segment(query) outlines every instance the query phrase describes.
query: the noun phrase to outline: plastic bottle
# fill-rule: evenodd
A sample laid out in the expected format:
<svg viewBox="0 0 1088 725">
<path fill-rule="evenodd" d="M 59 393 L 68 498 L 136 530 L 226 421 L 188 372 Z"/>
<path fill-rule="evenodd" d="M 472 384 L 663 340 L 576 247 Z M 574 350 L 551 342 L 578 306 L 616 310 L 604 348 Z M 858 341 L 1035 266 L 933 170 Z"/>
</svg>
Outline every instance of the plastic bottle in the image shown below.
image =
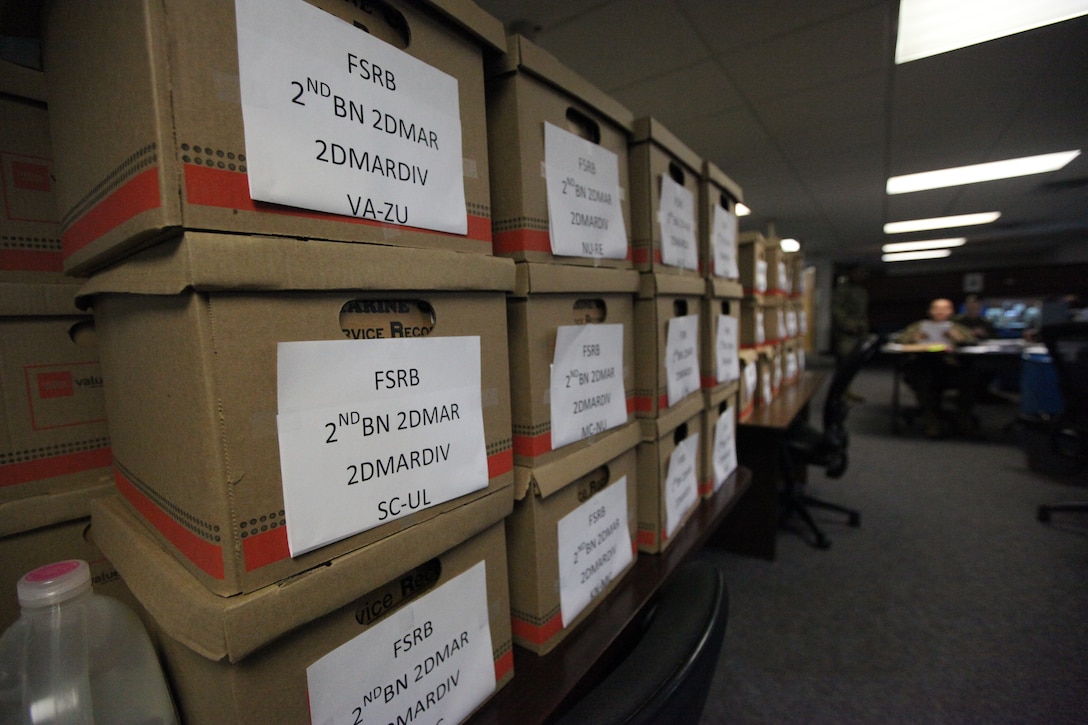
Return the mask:
<svg viewBox="0 0 1088 725">
<path fill-rule="evenodd" d="M 92 592 L 89 566 L 83 560 L 67 560 L 41 567 L 22 576 L 17 585 L 21 616 L 0 638 L 0 724 L 69 724 L 130 725 L 175 724 L 178 719 L 160 666 L 144 626 L 132 610 L 118 600 Z"/>
</svg>

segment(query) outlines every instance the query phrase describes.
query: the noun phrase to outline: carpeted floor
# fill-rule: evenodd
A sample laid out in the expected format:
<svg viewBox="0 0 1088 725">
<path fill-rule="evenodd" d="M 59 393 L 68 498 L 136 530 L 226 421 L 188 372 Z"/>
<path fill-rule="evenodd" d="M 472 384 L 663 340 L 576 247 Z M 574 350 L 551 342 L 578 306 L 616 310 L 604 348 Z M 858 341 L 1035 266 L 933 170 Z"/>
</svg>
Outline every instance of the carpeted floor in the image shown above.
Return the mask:
<svg viewBox="0 0 1088 725">
<path fill-rule="evenodd" d="M 1037 504 L 1088 496 L 1088 488 L 1063 483 L 1029 470 L 1020 428 L 1007 425 L 1016 419 L 1016 404 L 979 406 L 983 434 L 975 440 L 927 440 L 911 429 L 893 436 L 890 415 L 891 369 L 878 363 L 862 371 L 853 388 L 868 400 L 851 410 L 851 466 L 843 478 L 831 481 L 814 469 L 809 476 L 811 493 L 862 510 L 862 527 L 848 528 L 829 514 L 818 514 L 834 544 L 828 551 L 815 550 L 793 531 L 780 532 L 777 561 L 769 562 L 711 549 L 704 553 L 722 565 L 730 591 L 730 615 L 724 649 L 701 723 L 1088 723 L 1088 514 L 1056 515 L 1051 525 L 1035 521 Z"/>
</svg>

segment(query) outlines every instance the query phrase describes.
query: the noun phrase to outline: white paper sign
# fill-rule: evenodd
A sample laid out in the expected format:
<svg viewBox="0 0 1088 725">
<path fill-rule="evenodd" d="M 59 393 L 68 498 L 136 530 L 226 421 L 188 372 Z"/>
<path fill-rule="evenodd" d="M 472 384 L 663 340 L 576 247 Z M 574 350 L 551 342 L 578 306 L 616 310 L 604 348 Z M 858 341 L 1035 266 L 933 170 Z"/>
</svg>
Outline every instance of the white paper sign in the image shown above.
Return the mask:
<svg viewBox="0 0 1088 725">
<path fill-rule="evenodd" d="M 790 309 L 786 314 L 786 326 L 787 334 L 791 337 L 795 336 L 799 333 L 798 326 L 798 318 L 796 310 Z"/>
<path fill-rule="evenodd" d="M 777 339 L 782 340 L 788 336 L 788 328 L 786 322 L 786 318 L 784 310 L 779 307 L 776 312 L 777 322 Z"/>
<path fill-rule="evenodd" d="M 387 223 L 435 230 L 463 235 L 467 233 L 458 80 L 324 11 L 299 0 L 236 0 L 240 84 L 250 193 L 253 199 Z"/>
<path fill-rule="evenodd" d="M 310 665 L 306 670 L 311 722 L 317 725 L 368 723 L 461 723 L 495 691 L 496 682 L 486 586 L 486 563 L 482 561 L 413 603 L 408 604 Z"/>
<path fill-rule="evenodd" d="M 695 202 L 693 193 L 677 182 L 667 174 L 662 174 L 661 179 L 661 190 L 658 213 L 661 234 L 662 262 L 666 265 L 694 270 L 698 270 L 698 251 L 695 232 Z"/>
<path fill-rule="evenodd" d="M 616 154 L 592 142 L 545 122 L 545 169 L 551 250 L 556 255 L 594 258 L 625 259 L 628 254 L 628 238 L 621 206 L 622 192 L 619 181 L 618 160 Z"/>
<path fill-rule="evenodd" d="M 627 423 L 626 395 L 623 376 L 623 326 L 619 324 L 583 324 L 558 327 L 551 373 L 550 399 L 552 450 Z"/>
<path fill-rule="evenodd" d="M 762 403 L 769 406 L 773 402 L 774 396 L 774 388 L 772 382 L 772 374 L 769 367 L 764 369 L 761 378 L 761 393 Z"/>
<path fill-rule="evenodd" d="M 633 558 L 628 520 L 627 483 L 625 476 L 596 494 L 557 522 L 557 552 L 559 565 L 561 616 L 564 628 L 629 565 Z"/>
<path fill-rule="evenodd" d="M 713 275 L 728 279 L 739 279 L 739 270 L 737 258 L 736 240 L 738 227 L 736 214 L 719 205 L 714 205 L 711 234 L 711 241 L 713 253 Z"/>
<path fill-rule="evenodd" d="M 740 374 L 738 349 L 739 341 L 739 324 L 737 318 L 730 315 L 718 315 L 716 335 L 716 378 L 719 384 L 739 379 Z"/>
<path fill-rule="evenodd" d="M 807 321 L 807 315 L 803 309 L 798 311 L 798 327 L 799 333 L 803 335 L 807 333 L 808 328 Z"/>
<path fill-rule="evenodd" d="M 779 262 L 777 265 L 777 278 L 778 286 L 777 291 L 784 292 L 788 292 L 790 288 L 790 282 L 787 276 L 787 269 L 784 262 Z"/>
<path fill-rule="evenodd" d="M 796 352 L 791 350 L 786 357 L 784 378 L 788 381 L 794 380 L 798 374 L 798 368 Z"/>
<path fill-rule="evenodd" d="M 767 290 L 767 262 L 764 260 L 757 260 L 756 263 L 755 289 L 756 293 L 764 294 Z"/>
<path fill-rule="evenodd" d="M 757 307 L 755 313 L 755 331 L 754 329 L 756 344 L 759 345 L 764 344 L 766 339 L 765 334 L 765 317 L 762 309 Z"/>
<path fill-rule="evenodd" d="M 665 360 L 667 395 L 668 406 L 672 406 L 700 388 L 698 348 L 698 313 L 674 318 L 667 321 Z"/>
<path fill-rule="evenodd" d="M 747 393 L 749 401 L 754 403 L 758 389 L 758 368 L 756 363 L 747 363 L 744 368 L 744 383 Z"/>
<path fill-rule="evenodd" d="M 479 336 L 402 339 L 287 342 L 278 344 L 278 435 L 289 550 L 293 556 L 488 486 L 489 481 L 482 409 Z"/>
<path fill-rule="evenodd" d="M 738 468 L 738 462 L 735 441 L 735 417 L 734 410 L 731 406 L 719 415 L 715 428 L 715 434 L 713 454 L 714 480 L 714 490 L 719 491 L 726 479 Z"/>
<path fill-rule="evenodd" d="M 666 521 L 665 534 L 666 538 L 671 538 L 684 516 L 699 500 L 697 475 L 698 445 L 699 433 L 692 433 L 677 445 L 669 459 L 664 493 L 665 497 Z"/>
</svg>

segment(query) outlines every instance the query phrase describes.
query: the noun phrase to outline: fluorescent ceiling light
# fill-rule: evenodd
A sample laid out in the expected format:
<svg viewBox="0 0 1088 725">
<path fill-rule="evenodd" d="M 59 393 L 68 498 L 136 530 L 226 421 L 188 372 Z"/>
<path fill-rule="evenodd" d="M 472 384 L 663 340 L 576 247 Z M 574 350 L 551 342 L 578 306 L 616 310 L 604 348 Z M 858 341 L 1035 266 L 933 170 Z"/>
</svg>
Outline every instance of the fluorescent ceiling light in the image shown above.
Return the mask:
<svg viewBox="0 0 1088 725">
<path fill-rule="evenodd" d="M 906 252 L 923 250 L 942 249 L 946 249 L 965 245 L 966 239 L 962 238 L 952 238 L 907 242 L 890 243 L 883 245 L 882 252 Z"/>
<path fill-rule="evenodd" d="M 887 180 L 886 190 L 889 195 L 941 188 L 1054 171 L 1062 168 L 1080 154 L 1080 150 L 1074 150 L 1027 157 L 917 173 L 892 177 Z"/>
<path fill-rule="evenodd" d="M 739 202 L 735 206 L 735 213 L 737 217 L 746 216 L 751 213 L 751 209 L 744 204 Z"/>
<path fill-rule="evenodd" d="M 900 0 L 898 31 L 895 62 L 900 64 L 1070 19 L 1088 13 L 1088 0 L 1022 0 L 995 2 L 991 0 Z"/>
<path fill-rule="evenodd" d="M 949 249 L 940 249 L 936 250 L 882 254 L 882 261 L 887 262 L 907 261 L 942 258 L 950 256 L 951 252 Z"/>
<path fill-rule="evenodd" d="M 790 253 L 799 251 L 801 247 L 800 243 L 796 239 L 790 238 L 780 240 L 780 249 L 784 252 Z"/>
<path fill-rule="evenodd" d="M 991 212 L 960 215 L 903 221 L 888 223 L 884 225 L 884 233 L 889 234 L 934 230 L 985 224 L 995 221 L 1001 216 L 1000 212 Z"/>
</svg>

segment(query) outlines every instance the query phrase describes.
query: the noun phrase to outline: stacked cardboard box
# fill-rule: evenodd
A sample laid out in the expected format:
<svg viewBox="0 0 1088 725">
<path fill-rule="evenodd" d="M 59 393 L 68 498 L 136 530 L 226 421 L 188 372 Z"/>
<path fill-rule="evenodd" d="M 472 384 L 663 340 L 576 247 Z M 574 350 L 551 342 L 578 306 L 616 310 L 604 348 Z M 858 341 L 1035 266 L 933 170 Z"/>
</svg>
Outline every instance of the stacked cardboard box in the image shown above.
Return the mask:
<svg viewBox="0 0 1088 725">
<path fill-rule="evenodd" d="M 330 709 L 372 719 L 464 718 L 513 676 L 504 519 L 512 510 L 514 484 L 505 296 L 514 288 L 514 263 L 492 255 L 483 57 L 505 45 L 501 24 L 468 2 L 358 4 L 331 0 L 211 1 L 149 0 L 84 7 L 61 0 L 49 6 L 45 51 L 66 273 L 87 275 L 78 303 L 94 313 L 107 389 L 117 495 L 99 501 L 93 517 L 96 538 L 153 620 L 183 718 L 194 722 L 323 721 Z"/>
<path fill-rule="evenodd" d="M 511 604 L 514 642 L 540 654 L 555 648 L 610 592 L 635 562 L 638 423 L 634 419 L 636 333 L 634 307 L 640 277 L 632 267 L 629 236 L 631 219 L 626 197 L 631 113 L 523 37 L 510 35 L 507 55 L 495 62 L 488 81 L 488 112 L 496 254 L 517 260 L 517 283 L 508 305 L 516 502 L 507 526 L 511 574 Z"/>
</svg>

